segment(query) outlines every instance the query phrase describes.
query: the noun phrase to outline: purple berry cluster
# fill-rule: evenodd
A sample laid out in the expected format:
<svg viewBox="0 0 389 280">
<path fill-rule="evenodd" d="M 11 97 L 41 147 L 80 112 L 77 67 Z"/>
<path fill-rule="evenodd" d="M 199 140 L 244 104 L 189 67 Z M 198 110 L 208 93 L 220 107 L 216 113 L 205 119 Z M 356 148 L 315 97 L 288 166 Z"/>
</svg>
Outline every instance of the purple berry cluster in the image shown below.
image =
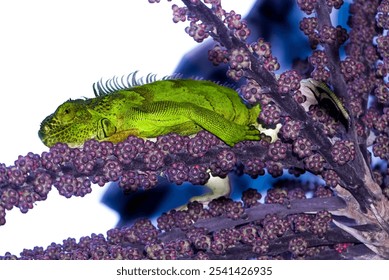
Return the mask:
<svg viewBox="0 0 389 280">
<path fill-rule="evenodd" d="M 327 82 L 330 77 L 330 72 L 326 65 L 328 64 L 328 59 L 324 51 L 320 50 L 315 50 L 309 58 L 309 61 L 314 68 L 312 72 L 312 78 L 318 81 L 322 81 Z"/>
<path fill-rule="evenodd" d="M 285 94 L 291 93 L 295 93 L 300 87 L 300 83 L 301 79 L 300 75 L 295 70 L 291 70 L 289 71 L 283 72 L 278 79 L 278 86 L 279 84 L 278 92 Z"/>
<path fill-rule="evenodd" d="M 52 243 L 45 248 L 36 246 L 32 249 L 25 249 L 17 256 L 7 252 L 1 259 L 44 260 L 129 260 L 152 259 L 157 260 L 180 259 L 227 259 L 241 258 L 245 259 L 262 258 L 271 255 L 281 259 L 292 258 L 313 258 L 318 255 L 307 253 L 308 248 L 314 249 L 319 246 L 331 250 L 334 255 L 340 255 L 335 245 L 341 242 L 352 244 L 358 240 L 343 237 L 336 243 L 326 243 L 325 237 L 333 226 L 331 214 L 323 209 L 316 214 L 293 214 L 292 210 L 283 206 L 284 215 L 272 214 L 267 214 L 263 204 L 259 203 L 260 195 L 255 189 L 248 189 L 242 196 L 243 203 L 226 198 L 213 199 L 207 208 L 197 201 L 189 203 L 186 210 L 174 210 L 162 214 L 157 220 L 157 227 L 148 219 L 143 218 L 136 221 L 133 225 L 110 229 L 104 234 L 94 234 L 82 237 L 78 241 L 73 238 L 67 238 L 61 243 Z M 285 196 L 293 196 L 286 189 Z M 323 208 L 318 200 L 317 205 L 318 209 Z M 286 241 L 285 245 L 280 245 L 282 239 Z M 215 223 L 216 219 L 223 223 Z M 259 214 L 252 216 L 251 212 Z"/>
<path fill-rule="evenodd" d="M 65 144 L 59 143 L 40 155 L 30 153 L 24 157 L 20 155 L 13 166 L 0 165 L 0 202 L 3 225 L 6 210 L 10 210 L 15 207 L 24 213 L 31 209 L 37 201 L 45 200 L 52 187 L 56 188 L 60 195 L 70 198 L 74 196 L 83 197 L 92 191 L 92 184 L 103 186 L 109 182 L 117 182 L 126 194 L 141 189 L 147 190 L 156 187 L 158 182 L 158 176 L 163 176 L 173 183 L 180 185 L 187 181 L 198 186 L 206 184 L 211 175 L 225 178 L 231 171 L 238 171 L 238 166 L 242 165 L 246 166 L 243 171 L 253 177 L 265 174 L 265 167 L 275 178 L 283 174 L 283 161 L 290 153 L 291 147 L 279 140 L 269 145 L 266 141 L 241 143 L 235 147 L 229 147 L 216 137 L 208 132 L 202 131 L 192 138 L 175 134 L 160 136 L 155 143 L 131 136 L 124 141 L 116 144 L 91 140 L 87 141 L 82 148 L 70 148 Z M 252 153 L 247 153 L 244 149 L 257 150 Z M 236 215 L 240 214 L 240 209 L 236 208 Z"/>
</svg>

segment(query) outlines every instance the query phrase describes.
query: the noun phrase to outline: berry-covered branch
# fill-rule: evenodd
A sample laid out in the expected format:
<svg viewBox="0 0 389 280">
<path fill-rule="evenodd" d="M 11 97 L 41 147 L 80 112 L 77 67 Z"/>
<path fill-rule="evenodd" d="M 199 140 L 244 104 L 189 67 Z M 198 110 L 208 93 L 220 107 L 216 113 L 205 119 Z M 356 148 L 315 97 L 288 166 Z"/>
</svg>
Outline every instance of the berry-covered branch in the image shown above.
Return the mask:
<svg viewBox="0 0 389 280">
<path fill-rule="evenodd" d="M 370 204 L 374 196 L 368 189 L 361 187 L 365 184 L 358 175 L 365 170 L 356 169 L 348 163 L 340 165 L 331 153 L 332 144 L 331 140 L 327 137 L 326 131 L 319 127 L 315 119 L 309 118 L 305 111 L 293 98 L 292 92 L 298 90 L 299 86 L 294 89 L 290 87 L 292 83 L 298 83 L 301 78 L 292 75 L 292 73 L 287 72 L 282 75 L 278 81 L 274 75 L 268 70 L 274 70 L 271 65 L 267 66 L 268 61 L 273 61 L 269 45 L 260 40 L 260 42 L 249 46 L 235 36 L 231 36 L 232 31 L 227 28 L 216 14 L 204 4 L 200 1 L 190 1 L 182 0 L 187 5 L 189 12 L 198 17 L 191 17 L 191 23 L 201 20 L 207 30 L 217 30 L 209 33 L 217 42 L 224 46 L 228 62 L 230 64 L 231 72 L 237 69 L 234 78 L 238 79 L 243 76 L 256 81 L 258 87 L 263 88 L 275 104 L 271 106 L 278 106 L 282 111 L 281 113 L 302 124 L 300 131 L 300 135 L 316 145 L 316 149 L 323 158 L 316 156 L 317 160 L 322 160 L 324 162 L 337 169 L 342 186 L 349 189 L 358 200 L 363 208 Z M 339 41 L 335 47 L 330 46 L 329 53 L 334 53 L 330 68 L 334 68 L 334 64 L 339 64 Z M 354 155 L 349 159 L 358 162 L 355 166 L 363 166 L 361 159 L 361 153 L 354 153 Z M 327 13 L 324 21 L 329 20 L 328 7 L 326 4 L 322 5 L 317 5 L 323 9 L 327 9 Z M 338 89 L 345 89 L 344 80 L 336 84 Z M 225 22 L 235 15 L 232 11 L 232 15 L 225 14 Z M 279 92 L 279 88 L 283 88 L 286 87 L 286 91 Z M 263 53 L 263 49 L 267 49 L 268 54 Z M 213 4 L 215 11 L 217 8 L 217 4 Z M 317 173 L 322 170 L 310 170 Z M 257 54 L 253 51 L 258 49 Z M 285 85 L 286 81 L 291 84 Z M 238 27 L 243 28 L 244 24 Z M 354 147 L 356 144 L 350 144 Z M 222 51 L 218 48 L 218 52 Z"/>
<path fill-rule="evenodd" d="M 179 185 L 188 182 L 194 185 L 205 185 L 211 175 L 224 178 L 232 172 L 249 175 L 254 179 L 267 173 L 276 178 L 282 176 L 286 170 L 297 177 L 304 173 L 309 172 L 324 179 L 325 186 L 304 186 L 302 181 L 268 189 L 263 204 L 259 202 L 262 196 L 257 190 L 249 189 L 242 194 L 241 201 L 223 197 L 211 201 L 207 206 L 197 202 L 188 203 L 186 210 L 172 210 L 159 216 L 156 226 L 146 219 L 141 219 L 132 226 L 108 230 L 107 237 L 94 234 L 77 242 L 70 238 L 59 244 L 52 244 L 45 249 L 41 247 L 23 251 L 19 256 L 7 254 L 4 259 L 230 259 L 255 258 L 259 259 L 382 258 L 389 258 L 389 173 L 387 163 L 389 152 L 388 33 L 389 1 L 355 1 L 350 6 L 349 31 L 332 23 L 330 12 L 342 6 L 343 0 L 296 0 L 302 11 L 309 15 L 300 21 L 300 29 L 306 35 L 313 50 L 307 60 L 313 71 L 309 73 L 312 80 L 306 80 L 297 69 L 288 70 L 278 75 L 280 64 L 272 53 L 270 44 L 261 37 L 252 43 L 247 42 L 251 32 L 247 23 L 234 11 L 224 11 L 219 0 L 182 0 L 184 7 L 172 4 L 173 22 L 190 22 L 185 30 L 194 40 L 200 43 L 210 36 L 216 43 L 208 53 L 209 60 L 216 66 L 224 63 L 229 67 L 226 74 L 231 80 L 243 82 L 238 93 L 248 106 L 260 104 L 262 108 L 257 120 L 264 128 L 279 129 L 277 136 L 270 141 L 264 136 L 261 141 L 244 141 L 230 147 L 209 132 L 202 131 L 193 137 L 183 136 L 173 133 L 161 136 L 154 142 L 132 136 L 116 144 L 91 140 L 85 142 L 82 148 L 71 148 L 59 142 L 41 155 L 31 153 L 19 157 L 13 166 L 0 165 L 0 225 L 5 224 L 5 213 L 17 207 L 25 214 L 38 201 L 45 200 L 53 187 L 64 197 L 83 196 L 91 192 L 93 183 L 101 186 L 114 181 L 126 193 L 157 188 L 159 176 Z M 372 155 L 382 160 L 373 165 Z M 346 57 L 340 54 L 343 47 Z M 152 4 L 160 0 L 149 0 Z"/>
<path fill-rule="evenodd" d="M 368 79 L 375 75 L 374 60 L 367 60 L 360 55 L 353 58 L 347 57 L 344 61 L 340 61 L 339 48 L 347 39 L 347 31 L 340 26 L 333 27 L 329 14 L 333 8 L 340 8 L 342 1 L 298 1 L 299 5 L 308 13 L 315 12 L 316 17 L 303 19 L 301 27 L 310 38 L 315 49 L 320 42 L 324 49 L 315 51 L 316 60 L 310 60 L 315 67 L 313 74 L 318 80 L 329 81 L 338 95 L 345 103 L 348 110 L 352 115 L 350 119 L 351 130 L 346 127 L 345 131 L 331 134 L 324 128 L 317 124 L 317 119 L 310 118 L 294 100 L 291 95 L 296 95 L 292 88 L 286 86 L 284 77 L 288 72 L 281 75 L 277 82 L 271 71 L 277 69 L 271 64 L 267 67 L 272 58 L 269 46 L 261 40 L 258 41 L 266 47 L 261 48 L 256 45 L 241 44 L 247 38 L 238 36 L 240 30 L 245 28 L 244 24 L 236 24 L 238 18 L 234 12 L 221 12 L 219 1 L 208 1 L 213 6 L 207 10 L 206 5 L 200 1 L 189 1 L 183 0 L 190 12 L 196 16 L 190 18 L 191 24 L 200 20 L 207 30 L 217 29 L 209 34 L 221 45 L 212 53 L 212 57 L 217 63 L 226 62 L 230 65 L 229 76 L 237 80 L 243 77 L 255 80 L 258 87 L 257 92 L 264 93 L 275 103 L 270 106 L 279 106 L 279 116 L 277 122 L 283 123 L 282 115 L 303 123 L 300 135 L 316 145 L 317 158 L 323 162 L 323 167 L 312 171 L 317 174 L 335 170 L 339 179 L 338 184 L 350 191 L 359 203 L 363 211 L 368 211 L 371 219 L 376 219 L 382 228 L 388 232 L 389 227 L 387 222 L 388 214 L 386 208 L 387 201 L 378 185 L 374 181 L 370 167 L 370 161 L 366 150 L 367 146 L 358 139 L 355 123 L 361 115 L 354 106 L 359 104 L 360 109 L 367 108 L 367 97 L 374 84 L 364 92 L 362 98 L 355 98 L 353 93 L 354 81 L 360 82 L 364 76 Z M 354 4 L 352 11 L 357 14 L 350 21 L 351 25 L 357 19 L 362 18 L 364 24 L 351 26 L 364 31 L 363 42 L 368 42 L 370 54 L 374 35 L 380 34 L 373 28 L 375 20 L 374 15 L 379 2 L 374 3 L 376 8 L 369 6 L 363 0 Z M 358 41 L 360 50 L 367 53 L 367 48 Z M 218 28 L 223 18 L 228 27 Z M 352 39 L 357 37 L 352 36 L 350 44 L 346 47 L 351 48 L 355 46 Z M 270 102 L 262 100 L 256 100 L 265 106 Z M 342 138 L 334 142 L 334 136 Z M 285 80 L 291 84 L 291 77 Z M 234 41 L 228 37 L 235 37 Z M 318 55 L 323 56 L 320 60 Z M 349 154 L 344 155 L 341 151 Z"/>
</svg>

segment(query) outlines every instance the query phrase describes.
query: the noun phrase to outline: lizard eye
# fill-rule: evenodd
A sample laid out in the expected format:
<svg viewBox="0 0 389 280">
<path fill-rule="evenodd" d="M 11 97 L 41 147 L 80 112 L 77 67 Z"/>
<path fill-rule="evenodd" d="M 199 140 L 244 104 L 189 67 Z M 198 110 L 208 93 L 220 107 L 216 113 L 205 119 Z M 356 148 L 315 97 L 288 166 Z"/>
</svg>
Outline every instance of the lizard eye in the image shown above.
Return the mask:
<svg viewBox="0 0 389 280">
<path fill-rule="evenodd" d="M 76 114 L 76 111 L 75 104 L 68 102 L 66 102 L 59 107 L 56 115 L 59 121 L 60 121 L 63 123 L 67 123 L 73 120 Z"/>
</svg>

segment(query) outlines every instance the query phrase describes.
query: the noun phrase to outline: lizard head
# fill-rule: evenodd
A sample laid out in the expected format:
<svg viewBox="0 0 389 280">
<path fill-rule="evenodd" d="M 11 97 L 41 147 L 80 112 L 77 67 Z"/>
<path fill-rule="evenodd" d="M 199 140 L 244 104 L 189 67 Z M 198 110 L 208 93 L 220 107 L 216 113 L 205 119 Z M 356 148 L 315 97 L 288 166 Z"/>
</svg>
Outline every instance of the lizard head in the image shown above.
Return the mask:
<svg viewBox="0 0 389 280">
<path fill-rule="evenodd" d="M 89 110 L 85 100 L 78 99 L 76 100 L 70 100 L 60 105 L 54 113 L 46 117 L 42 122 L 38 134 L 43 143 L 47 146 L 50 147 L 59 142 L 65 143 L 72 147 L 82 146 L 85 141 L 89 139 L 101 139 L 105 138 L 109 135 L 115 133 L 115 128 L 109 120 L 94 113 L 93 110 Z"/>
</svg>

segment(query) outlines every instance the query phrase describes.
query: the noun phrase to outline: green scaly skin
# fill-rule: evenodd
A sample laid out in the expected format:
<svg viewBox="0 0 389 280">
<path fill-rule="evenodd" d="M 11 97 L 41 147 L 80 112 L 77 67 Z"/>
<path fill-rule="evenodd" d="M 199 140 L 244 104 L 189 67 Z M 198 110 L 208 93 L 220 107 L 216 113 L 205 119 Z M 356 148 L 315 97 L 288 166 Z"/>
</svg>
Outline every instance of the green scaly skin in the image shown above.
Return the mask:
<svg viewBox="0 0 389 280">
<path fill-rule="evenodd" d="M 83 100 L 79 99 L 67 101 L 58 107 L 56 111 L 45 119 L 42 123 L 38 134 L 44 144 L 49 147 L 58 142 L 66 143 L 72 147 L 82 146 L 84 142 L 90 139 L 95 139 L 101 141 L 110 141 L 116 143 L 124 140 L 131 135 L 146 138 L 153 138 L 173 132 L 182 135 L 192 135 L 202 130 L 206 130 L 215 135 L 231 147 L 242 140 L 260 140 L 260 132 L 251 125 L 256 125 L 256 120 L 260 110 L 259 106 L 248 109 L 234 90 L 208 81 L 178 79 L 176 80 L 162 80 L 124 90 L 116 91 L 105 95 Z"/>
</svg>

